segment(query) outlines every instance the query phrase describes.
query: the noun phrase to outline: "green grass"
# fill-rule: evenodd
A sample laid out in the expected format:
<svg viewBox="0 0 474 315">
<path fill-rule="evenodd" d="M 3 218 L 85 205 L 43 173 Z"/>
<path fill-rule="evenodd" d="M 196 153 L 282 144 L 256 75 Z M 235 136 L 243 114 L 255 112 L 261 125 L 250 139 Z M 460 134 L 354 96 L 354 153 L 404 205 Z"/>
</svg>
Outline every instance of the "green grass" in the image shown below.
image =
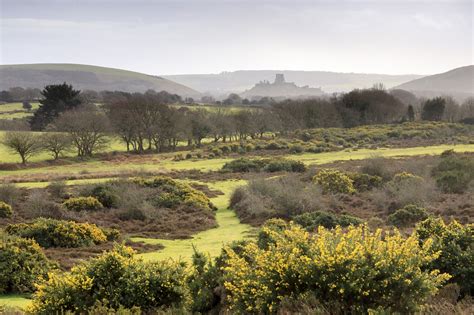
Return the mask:
<svg viewBox="0 0 474 315">
<path fill-rule="evenodd" d="M 0 120 L 3 119 L 7 119 L 7 120 L 23 118 L 25 117 L 32 116 L 35 110 L 39 107 L 39 103 L 37 102 L 33 102 L 31 103 L 32 107 L 32 111 L 27 111 L 23 109 L 23 106 L 21 102 L 16 102 L 14 103 L 9 103 L 2 105 L 0 105 Z M 20 112 L 15 112 L 17 111 L 22 111 Z"/>
<path fill-rule="evenodd" d="M 139 256 L 146 260 L 181 259 L 185 261 L 189 261 L 193 253 L 193 246 L 202 252 L 207 253 L 214 257 L 220 254 L 223 245 L 230 242 L 243 239 L 250 236 L 253 230 L 251 226 L 241 223 L 234 212 L 228 208 L 228 204 L 230 196 L 234 189 L 239 186 L 244 185 L 246 181 L 238 180 L 232 180 L 228 181 L 224 181 L 208 184 L 211 189 L 216 189 L 221 190 L 225 194 L 211 199 L 218 208 L 216 216 L 218 227 L 195 234 L 192 239 L 176 240 L 170 240 L 134 237 L 130 240 L 137 242 L 142 242 L 150 244 L 161 244 L 166 247 L 160 251 L 141 254 Z"/>
<path fill-rule="evenodd" d="M 13 295 L 7 294 L 9 295 L 0 295 L 0 305 L 4 305 L 10 308 L 20 309 L 24 309 L 30 304 L 31 300 L 25 296 L 21 295 Z"/>
</svg>

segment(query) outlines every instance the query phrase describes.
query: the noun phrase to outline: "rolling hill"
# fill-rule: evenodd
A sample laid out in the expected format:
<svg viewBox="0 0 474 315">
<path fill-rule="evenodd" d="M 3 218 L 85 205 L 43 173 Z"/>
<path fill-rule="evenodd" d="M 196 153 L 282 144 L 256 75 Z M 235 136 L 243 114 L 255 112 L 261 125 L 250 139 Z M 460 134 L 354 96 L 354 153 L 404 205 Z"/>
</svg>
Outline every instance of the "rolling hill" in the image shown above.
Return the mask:
<svg viewBox="0 0 474 315">
<path fill-rule="evenodd" d="M 186 86 L 161 77 L 125 70 L 96 66 L 76 64 L 22 64 L 20 65 L 0 65 L 0 90 L 18 86 L 23 87 L 42 88 L 46 85 L 50 84 L 66 82 L 81 90 L 93 90 L 97 91 L 106 90 L 117 90 L 129 92 L 143 92 L 149 89 L 160 91 L 165 91 L 182 96 L 198 97 L 200 93 Z"/>
<path fill-rule="evenodd" d="M 365 88 L 372 87 L 374 83 L 383 83 L 387 88 L 391 88 L 402 83 L 422 77 L 419 75 L 397 75 L 375 74 L 353 73 L 343 73 L 320 71 L 301 71 L 279 70 L 239 70 L 241 71 L 225 72 L 215 74 L 163 75 L 163 77 L 188 86 L 201 92 L 205 92 L 216 95 L 223 95 L 231 92 L 240 93 L 251 88 L 257 83 L 261 81 L 273 81 L 275 74 L 280 73 L 284 75 L 287 81 L 292 82 L 299 86 L 319 87 L 326 93 L 338 92 L 351 90 L 355 88 Z"/>
<path fill-rule="evenodd" d="M 470 65 L 451 70 L 443 73 L 428 76 L 410 81 L 398 86 L 395 88 L 410 91 L 418 96 L 430 97 L 442 95 L 450 95 L 458 99 L 462 99 L 470 96 L 474 96 L 474 65 Z"/>
</svg>

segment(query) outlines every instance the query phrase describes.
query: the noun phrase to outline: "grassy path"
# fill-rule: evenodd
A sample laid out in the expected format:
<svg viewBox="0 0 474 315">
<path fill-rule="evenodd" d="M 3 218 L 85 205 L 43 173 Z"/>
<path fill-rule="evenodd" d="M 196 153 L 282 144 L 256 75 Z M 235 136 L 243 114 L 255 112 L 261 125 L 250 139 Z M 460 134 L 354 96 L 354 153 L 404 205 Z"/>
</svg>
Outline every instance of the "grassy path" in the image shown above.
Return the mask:
<svg viewBox="0 0 474 315">
<path fill-rule="evenodd" d="M 218 207 L 216 218 L 218 227 L 195 234 L 192 239 L 176 240 L 167 240 L 148 238 L 131 238 L 132 241 L 149 243 L 150 244 L 161 244 L 166 247 L 162 250 L 155 252 L 146 253 L 139 255 L 145 260 L 180 259 L 187 261 L 190 259 L 193 253 L 193 246 L 205 253 L 209 253 L 212 257 L 220 254 L 223 245 L 230 242 L 243 239 L 249 236 L 252 232 L 252 227 L 246 224 L 241 223 L 234 212 L 228 209 L 228 204 L 231 193 L 237 187 L 245 184 L 245 181 L 239 180 L 234 180 L 230 181 L 224 181 L 208 184 L 211 189 L 217 189 L 225 193 L 210 200 Z"/>
</svg>

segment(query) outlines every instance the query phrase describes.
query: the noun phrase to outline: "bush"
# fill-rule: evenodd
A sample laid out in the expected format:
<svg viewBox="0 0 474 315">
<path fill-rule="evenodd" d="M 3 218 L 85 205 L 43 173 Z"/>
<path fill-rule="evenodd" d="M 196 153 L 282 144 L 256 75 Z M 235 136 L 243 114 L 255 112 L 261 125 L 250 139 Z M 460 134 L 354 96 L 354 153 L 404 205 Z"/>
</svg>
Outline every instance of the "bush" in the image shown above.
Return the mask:
<svg viewBox="0 0 474 315">
<path fill-rule="evenodd" d="M 320 226 L 330 229 L 334 228 L 337 226 L 346 227 L 350 225 L 357 225 L 363 223 L 361 219 L 348 215 L 338 215 L 331 213 L 320 211 L 315 211 L 313 212 L 309 212 L 299 215 L 293 217 L 293 221 L 303 227 L 309 231 L 314 231 Z"/>
<path fill-rule="evenodd" d="M 281 171 L 294 172 L 302 172 L 306 171 L 306 167 L 303 162 L 298 161 L 282 159 L 254 159 L 240 158 L 226 163 L 221 169 L 225 171 L 238 172 L 258 172 L 262 171 L 269 172 L 277 172 Z"/>
<path fill-rule="evenodd" d="M 367 227 L 363 226 L 351 227 L 345 233 L 340 227 L 330 231 L 320 227 L 317 234 L 311 235 L 297 226 L 280 231 L 263 227 L 272 240 L 263 249 L 254 242 L 250 242 L 237 251 L 229 247 L 225 248 L 227 258 L 223 267 L 223 280 L 226 300 L 231 310 L 238 313 L 248 313 L 261 314 L 278 312 L 283 300 L 303 295 L 312 296 L 328 307 L 336 305 L 339 313 L 366 313 L 371 309 L 382 308 L 401 313 L 413 313 L 425 302 L 449 276 L 423 268 L 426 264 L 436 259 L 437 255 L 433 254 L 430 240 L 420 245 L 415 233 L 406 239 L 398 233 L 383 233 L 379 230 L 374 233 L 370 232 Z"/>
<path fill-rule="evenodd" d="M 39 245 L 45 248 L 56 247 L 61 247 L 72 248 L 84 246 L 89 246 L 106 242 L 107 238 L 106 234 L 98 227 L 94 224 L 86 223 L 77 223 L 72 221 L 58 220 L 41 218 L 29 223 L 10 224 L 6 228 L 6 232 L 11 235 L 16 235 L 21 237 L 34 239 Z"/>
<path fill-rule="evenodd" d="M 287 171 L 288 172 L 305 172 L 307 168 L 303 162 L 291 160 L 279 159 L 271 159 L 273 160 L 269 160 L 264 168 L 264 171 L 269 172 Z"/>
<path fill-rule="evenodd" d="M 64 198 L 66 196 L 67 192 L 67 187 L 65 182 L 63 181 L 57 181 L 50 183 L 47 187 L 48 192 L 55 198 L 60 199 Z"/>
<path fill-rule="evenodd" d="M 0 184 L 0 201 L 2 201 L 8 204 L 13 205 L 16 203 L 21 196 L 21 191 L 19 188 L 12 184 Z"/>
<path fill-rule="evenodd" d="M 220 301 L 220 297 L 216 294 L 215 289 L 219 287 L 221 278 L 221 274 L 219 268 L 214 264 L 212 262 L 210 258 L 202 253 L 195 250 L 192 259 L 192 266 L 191 271 L 187 279 L 187 283 L 192 297 L 191 310 L 192 313 L 206 314 L 218 305 Z"/>
<path fill-rule="evenodd" d="M 89 196 L 91 196 L 97 199 L 104 207 L 109 208 L 116 208 L 118 205 L 119 201 L 119 197 L 115 191 L 114 192 L 112 185 L 114 184 L 106 184 L 102 185 L 96 185 L 90 192 Z"/>
<path fill-rule="evenodd" d="M 42 251 L 39 245 L 33 240 L 7 235 L 0 233 L 0 294 L 11 293 L 26 293 L 33 292 L 35 288 L 34 283 L 44 277 L 45 279 L 52 266 Z"/>
<path fill-rule="evenodd" d="M 377 188 L 382 186 L 383 181 L 381 177 L 376 175 L 371 175 L 363 173 L 348 173 L 349 178 L 352 180 L 354 188 L 358 191 L 360 192 L 372 190 L 373 188 Z"/>
<path fill-rule="evenodd" d="M 304 152 L 304 150 L 303 146 L 299 145 L 294 145 L 290 147 L 289 150 L 290 153 L 297 154 Z"/>
<path fill-rule="evenodd" d="M 0 218 L 8 218 L 12 216 L 13 215 L 13 211 L 11 206 L 8 204 L 2 201 L 0 201 Z"/>
<path fill-rule="evenodd" d="M 410 204 L 423 205 L 428 200 L 433 198 L 434 188 L 431 184 L 420 177 L 407 172 L 403 172 L 395 175 L 391 181 L 387 182 L 384 189 L 386 194 L 386 199 L 392 199 L 397 207 L 403 207 Z"/>
<path fill-rule="evenodd" d="M 451 154 L 444 153 L 440 162 L 432 171 L 432 174 L 436 181 L 438 187 L 445 193 L 456 193 L 460 194 L 466 191 L 470 184 L 474 179 L 474 159 L 470 157 L 459 156 L 454 153 L 449 153 Z"/>
<path fill-rule="evenodd" d="M 209 198 L 202 192 L 193 188 L 187 184 L 176 181 L 168 177 L 162 176 L 158 176 L 150 179 L 136 179 L 135 183 L 142 187 L 157 188 L 161 191 L 153 200 L 156 205 L 170 208 L 182 205 L 191 206 L 206 210 L 217 210 L 211 202 Z"/>
<path fill-rule="evenodd" d="M 76 313 L 86 313 L 98 302 L 102 303 L 109 308 L 116 310 L 122 308 L 134 308 L 139 307 L 144 313 L 153 313 L 152 311 L 162 307 L 180 306 L 184 303 L 187 293 L 185 282 L 185 265 L 181 263 L 176 263 L 169 261 L 146 263 L 134 257 L 134 252 L 129 248 L 122 246 L 117 246 L 113 251 L 107 252 L 98 257 L 94 258 L 83 264 L 72 268 L 71 272 L 62 274 L 52 274 L 49 280 L 40 285 L 34 297 L 30 311 L 39 314 L 57 314 L 69 311 Z"/>
<path fill-rule="evenodd" d="M 265 165 L 265 161 L 263 160 L 255 159 L 239 158 L 226 163 L 224 165 L 222 168 L 224 170 L 228 170 L 234 172 L 259 172 Z"/>
<path fill-rule="evenodd" d="M 23 207 L 26 217 L 31 218 L 36 218 L 40 217 L 60 219 L 64 217 L 65 211 L 61 204 L 56 203 L 48 199 L 48 195 L 43 191 L 35 191 L 29 195 Z"/>
<path fill-rule="evenodd" d="M 103 208 L 103 205 L 95 198 L 90 196 L 88 197 L 80 197 L 70 198 L 64 202 L 63 203 L 63 204 L 67 210 L 80 212 L 78 211 L 94 211 L 99 210 Z"/>
<path fill-rule="evenodd" d="M 473 295 L 474 291 L 474 224 L 462 225 L 455 221 L 449 224 L 445 224 L 441 218 L 429 218 L 416 226 L 416 232 L 421 242 L 431 238 L 434 240 L 434 251 L 440 251 L 441 254 L 428 266 L 432 269 L 438 269 L 442 272 L 449 273 L 452 277 L 451 282 L 457 283 L 460 286 L 462 295 Z"/>
<path fill-rule="evenodd" d="M 405 227 L 426 219 L 429 216 L 425 209 L 416 205 L 408 205 L 403 208 L 395 211 L 395 212 L 388 216 L 388 222 L 393 225 L 399 227 Z"/>
<path fill-rule="evenodd" d="M 322 189 L 324 194 L 330 193 L 334 194 L 337 193 L 341 193 L 350 194 L 355 192 L 352 181 L 347 175 L 340 171 L 335 169 L 323 169 L 316 174 L 313 178 L 313 181 L 319 185 Z"/>
</svg>

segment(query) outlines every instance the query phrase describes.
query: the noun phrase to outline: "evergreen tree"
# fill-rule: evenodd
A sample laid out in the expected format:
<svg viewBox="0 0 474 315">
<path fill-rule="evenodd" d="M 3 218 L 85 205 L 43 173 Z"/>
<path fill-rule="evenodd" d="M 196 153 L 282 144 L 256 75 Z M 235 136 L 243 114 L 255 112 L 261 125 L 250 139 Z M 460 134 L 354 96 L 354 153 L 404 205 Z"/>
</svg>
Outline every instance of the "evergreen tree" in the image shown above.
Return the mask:
<svg viewBox="0 0 474 315">
<path fill-rule="evenodd" d="M 64 82 L 63 84 L 51 85 L 46 86 L 41 93 L 43 97 L 40 101 L 40 106 L 30 121 L 30 123 L 32 130 L 42 130 L 58 116 L 62 112 L 75 108 L 82 103 L 79 97 L 80 91 L 73 89 L 72 85 L 69 85 Z"/>
<path fill-rule="evenodd" d="M 407 111 L 407 117 L 408 121 L 413 121 L 415 120 L 415 116 L 414 109 L 412 105 L 409 105 Z"/>
<path fill-rule="evenodd" d="M 435 97 L 437 98 L 430 99 L 426 101 L 423 107 L 422 114 L 421 116 L 422 120 L 437 121 L 443 120 L 442 119 L 445 108 L 446 103 L 445 99 L 440 97 Z"/>
</svg>

